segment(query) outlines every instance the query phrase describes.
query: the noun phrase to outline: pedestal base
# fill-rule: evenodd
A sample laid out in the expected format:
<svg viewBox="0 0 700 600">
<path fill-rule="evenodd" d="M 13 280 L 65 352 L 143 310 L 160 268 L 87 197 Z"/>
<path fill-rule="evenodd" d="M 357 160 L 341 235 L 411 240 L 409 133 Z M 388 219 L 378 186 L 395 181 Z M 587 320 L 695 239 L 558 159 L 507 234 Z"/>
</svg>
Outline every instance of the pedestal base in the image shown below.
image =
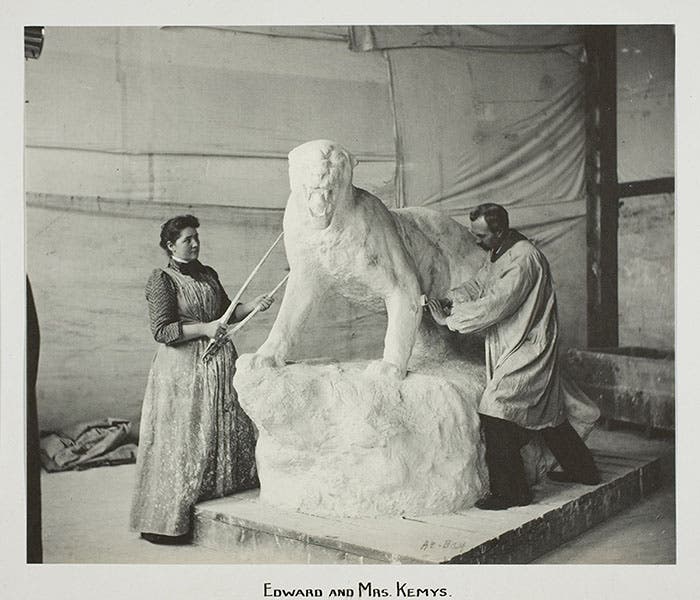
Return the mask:
<svg viewBox="0 0 700 600">
<path fill-rule="evenodd" d="M 567 541 L 638 501 L 665 481 L 673 481 L 674 446 L 672 441 L 652 440 L 626 432 L 608 432 L 597 430 L 590 437 L 590 445 L 604 481 L 598 486 L 554 483 L 546 480 L 534 487 L 534 501 L 532 505 L 496 512 L 482 511 L 472 508 L 449 514 L 423 517 L 321 518 L 273 508 L 261 502 L 256 490 L 198 504 L 195 511 L 195 543 L 220 550 L 249 548 L 262 558 L 259 562 L 279 562 L 280 548 L 284 549 L 286 562 L 319 564 L 398 563 L 527 563 Z M 268 552 L 271 560 L 263 559 Z"/>
</svg>

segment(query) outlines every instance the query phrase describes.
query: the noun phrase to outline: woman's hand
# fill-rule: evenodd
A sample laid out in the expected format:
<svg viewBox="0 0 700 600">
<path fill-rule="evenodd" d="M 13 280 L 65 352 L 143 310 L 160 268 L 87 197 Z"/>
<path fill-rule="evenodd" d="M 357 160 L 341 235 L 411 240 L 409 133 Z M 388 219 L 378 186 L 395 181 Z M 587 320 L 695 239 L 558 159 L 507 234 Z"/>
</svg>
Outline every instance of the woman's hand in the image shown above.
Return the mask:
<svg viewBox="0 0 700 600">
<path fill-rule="evenodd" d="M 187 341 L 204 337 L 214 339 L 218 336 L 224 335 L 227 331 L 226 327 L 220 324 L 218 320 L 217 321 L 205 322 L 186 323 L 182 325 L 182 335 L 179 341 Z"/>
<path fill-rule="evenodd" d="M 441 303 L 438 299 L 432 298 L 428 298 L 428 307 L 432 316 L 436 323 L 442 326 L 446 325 L 446 319 L 449 313 L 444 309 Z"/>
<path fill-rule="evenodd" d="M 273 297 L 264 294 L 259 296 L 258 296 L 252 300 L 242 304 L 239 304 L 234 311 L 234 322 L 239 322 L 248 316 L 251 312 L 257 308 L 260 313 L 268 309 L 274 301 Z"/>
<path fill-rule="evenodd" d="M 222 336 L 226 333 L 227 329 L 224 325 L 220 324 L 218 320 L 205 323 L 201 323 L 202 331 L 202 335 L 212 339 Z"/>
<path fill-rule="evenodd" d="M 273 297 L 264 294 L 255 298 L 252 302 L 253 306 L 257 306 L 259 311 L 259 312 L 263 312 L 267 310 L 271 306 L 274 301 Z"/>
</svg>

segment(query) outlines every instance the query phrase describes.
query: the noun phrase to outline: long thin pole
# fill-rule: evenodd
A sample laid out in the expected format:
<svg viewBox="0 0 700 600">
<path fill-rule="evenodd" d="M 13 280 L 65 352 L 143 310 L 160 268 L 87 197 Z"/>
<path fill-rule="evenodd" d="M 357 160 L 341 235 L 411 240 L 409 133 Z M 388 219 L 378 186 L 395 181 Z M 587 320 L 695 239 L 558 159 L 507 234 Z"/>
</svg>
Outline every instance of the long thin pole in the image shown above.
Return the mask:
<svg viewBox="0 0 700 600">
<path fill-rule="evenodd" d="M 253 270 L 245 281 L 232 301 L 230 305 L 224 314 L 219 320 L 222 325 L 226 325 L 232 314 L 239 300 L 252 280 L 275 247 L 282 238 L 284 234 L 282 231 Z"/>
<path fill-rule="evenodd" d="M 227 324 L 235 308 L 246 289 L 252 280 L 277 244 L 282 238 L 285 233 L 281 232 L 242 285 L 227 309 L 218 322 L 223 326 Z M 203 358 L 207 357 L 217 343 L 217 339 L 211 339 L 208 344 L 203 354 Z"/>
<path fill-rule="evenodd" d="M 225 334 L 211 341 L 202 356 L 202 361 L 206 363 L 210 358 L 223 344 L 226 339 L 232 339 L 233 335 L 238 331 L 256 314 L 260 311 L 260 306 L 258 303 L 254 308 L 245 318 L 234 326 L 230 327 Z M 288 273 L 268 295 L 271 297 L 277 292 L 288 279 L 290 274 Z"/>
<path fill-rule="evenodd" d="M 254 315 L 258 313 L 260 309 L 260 305 L 257 305 L 244 319 L 230 328 L 224 336 L 230 338 L 246 324 Z M 289 277 L 290 274 L 288 273 L 267 296 L 272 297 L 285 283 Z"/>
</svg>

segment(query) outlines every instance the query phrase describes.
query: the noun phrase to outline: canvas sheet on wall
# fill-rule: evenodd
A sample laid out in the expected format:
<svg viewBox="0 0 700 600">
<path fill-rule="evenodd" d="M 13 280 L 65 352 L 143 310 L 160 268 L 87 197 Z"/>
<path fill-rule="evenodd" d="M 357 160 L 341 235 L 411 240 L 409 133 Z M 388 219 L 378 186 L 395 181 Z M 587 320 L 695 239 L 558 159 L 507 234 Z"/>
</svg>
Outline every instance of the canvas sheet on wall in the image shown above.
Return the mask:
<svg viewBox="0 0 700 600">
<path fill-rule="evenodd" d="M 133 375 L 116 382 L 119 396 L 127 399 L 129 417 L 136 415 L 152 345 L 147 332 L 142 287 L 151 269 L 164 261 L 157 247 L 158 225 L 173 212 L 191 211 L 203 218 L 204 260 L 217 267 L 227 288 L 234 292 L 277 234 L 288 191 L 286 153 L 299 143 L 324 136 L 344 143 L 360 160 L 354 183 L 377 194 L 390 206 L 430 206 L 466 223 L 469 209 L 483 200 L 500 202 L 510 209 L 513 224 L 541 246 L 551 262 L 558 293 L 564 345 L 585 345 L 585 234 L 583 81 L 585 61 L 578 27 L 545 26 L 532 28 L 353 28 L 353 51 L 348 28 L 261 28 L 47 27 L 43 59 L 26 63 L 26 175 L 29 273 L 32 278 L 40 314 L 48 321 L 62 324 L 43 334 L 41 379 L 52 382 L 54 392 L 94 407 L 96 418 L 105 414 L 99 404 L 101 377 L 117 359 Z M 299 355 L 344 358 L 376 355 L 381 348 L 383 319 L 333 298 L 309 328 Z M 253 351 L 268 332 L 273 314 L 253 321 L 240 337 L 240 351 Z M 282 254 L 259 276 L 251 293 L 272 289 L 286 265 Z M 116 320 L 123 334 L 116 345 L 104 330 L 88 328 L 92 314 Z M 76 244 L 61 243 L 65 227 L 77 233 Z M 63 352 L 66 334 L 75 340 L 70 354 Z M 476 39 L 481 48 L 460 47 Z M 100 243 L 109 230 L 112 246 Z"/>
</svg>

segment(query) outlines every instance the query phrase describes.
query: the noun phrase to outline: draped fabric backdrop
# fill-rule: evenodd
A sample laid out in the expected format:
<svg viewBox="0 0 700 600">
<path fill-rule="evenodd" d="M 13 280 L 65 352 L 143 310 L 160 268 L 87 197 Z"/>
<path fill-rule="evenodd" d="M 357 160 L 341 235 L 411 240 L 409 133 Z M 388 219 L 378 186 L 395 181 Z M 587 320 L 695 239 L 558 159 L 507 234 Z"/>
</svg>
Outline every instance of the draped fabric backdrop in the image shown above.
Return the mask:
<svg viewBox="0 0 700 600">
<path fill-rule="evenodd" d="M 466 224 L 470 209 L 483 202 L 498 202 L 509 209 L 512 225 L 536 241 L 549 258 L 558 292 L 565 345 L 586 343 L 585 297 L 586 291 L 585 201 L 584 176 L 585 151 L 584 102 L 585 56 L 578 29 L 570 27 L 476 27 L 454 28 L 420 27 L 353 27 L 353 43 L 358 47 L 385 51 L 390 71 L 390 81 L 396 125 L 398 176 L 398 203 L 403 206 L 427 206 L 447 213 Z"/>
<path fill-rule="evenodd" d="M 461 26 L 363 27 L 218 27 L 48 28 L 41 59 L 26 62 L 25 188 L 27 193 L 27 268 L 33 284 L 42 331 L 42 349 L 39 376 L 40 419 L 46 428 L 83 418 L 122 417 L 137 419 L 154 342 L 148 335 L 143 287 L 151 269 L 165 261 L 157 246 L 160 222 L 177 213 L 192 212 L 201 219 L 202 261 L 216 267 L 231 296 L 278 233 L 288 192 L 286 154 L 296 145 L 315 138 L 337 139 L 359 158 L 355 184 L 376 193 L 388 206 L 430 206 L 466 224 L 470 208 L 487 200 L 507 205 L 514 226 L 538 242 L 550 260 L 558 292 L 564 345 L 585 345 L 586 324 L 586 255 L 584 173 L 584 71 L 586 65 L 579 26 Z M 329 297 L 321 313 L 313 316 L 296 355 L 344 358 L 380 355 L 385 319 Z M 276 307 L 247 325 L 236 340 L 240 352 L 253 351 L 264 339 L 276 312 Z M 270 290 L 283 275 L 287 264 L 281 251 L 274 254 L 252 286 L 250 295 Z M 662 154 L 639 149 L 646 131 L 642 126 L 629 141 L 635 152 L 620 160 L 620 170 L 632 174 L 645 157 Z M 672 135 L 670 159 L 657 160 L 657 172 L 673 172 Z M 669 117 L 662 107 L 654 113 L 659 124 Z"/>
</svg>

